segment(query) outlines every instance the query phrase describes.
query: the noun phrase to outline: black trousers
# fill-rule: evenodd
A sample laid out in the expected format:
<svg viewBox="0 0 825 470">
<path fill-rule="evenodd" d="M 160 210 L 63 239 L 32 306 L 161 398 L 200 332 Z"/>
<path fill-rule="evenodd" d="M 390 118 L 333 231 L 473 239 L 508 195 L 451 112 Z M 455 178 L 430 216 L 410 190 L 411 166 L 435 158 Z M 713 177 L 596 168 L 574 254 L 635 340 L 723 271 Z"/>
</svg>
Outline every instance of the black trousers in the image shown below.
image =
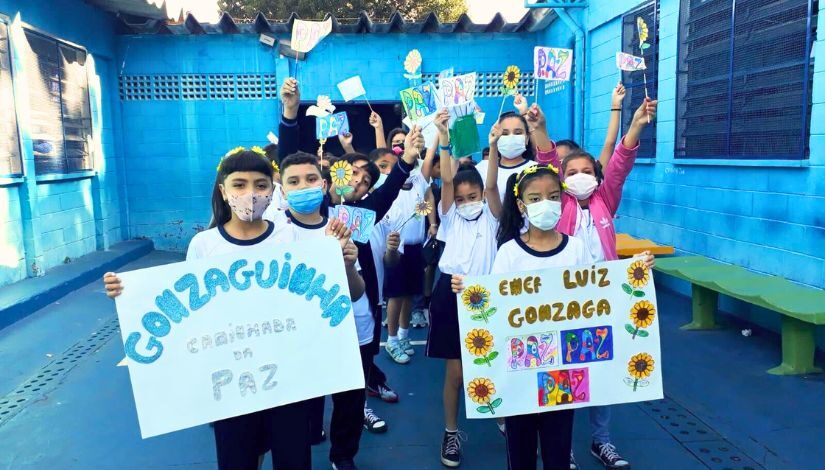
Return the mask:
<svg viewBox="0 0 825 470">
<path fill-rule="evenodd" d="M 332 395 L 333 408 L 329 434 L 331 446 L 329 456 L 330 462 L 337 462 L 354 458 L 358 451 L 360 439 L 363 429 L 364 409 L 366 397 L 365 388 L 337 393 Z M 310 406 L 308 436 L 317 436 L 322 428 L 325 396 L 309 400 Z M 366 379 L 371 367 L 373 359 L 370 344 L 360 347 L 362 370 Z"/>
<path fill-rule="evenodd" d="M 312 468 L 309 438 L 309 410 L 307 401 L 303 401 L 214 422 L 214 432 L 217 451 L 218 469 L 223 470 L 258 470 L 259 456 L 269 449 L 272 450 L 273 469 L 298 470 L 308 470 Z"/>
<path fill-rule="evenodd" d="M 505 418 L 508 470 L 531 470 L 536 469 L 537 459 L 536 450 L 539 443 L 544 470 L 565 470 L 569 469 L 572 440 L 572 434 L 574 410 L 562 410 L 537 414 L 531 414 L 509 417 Z"/>
</svg>

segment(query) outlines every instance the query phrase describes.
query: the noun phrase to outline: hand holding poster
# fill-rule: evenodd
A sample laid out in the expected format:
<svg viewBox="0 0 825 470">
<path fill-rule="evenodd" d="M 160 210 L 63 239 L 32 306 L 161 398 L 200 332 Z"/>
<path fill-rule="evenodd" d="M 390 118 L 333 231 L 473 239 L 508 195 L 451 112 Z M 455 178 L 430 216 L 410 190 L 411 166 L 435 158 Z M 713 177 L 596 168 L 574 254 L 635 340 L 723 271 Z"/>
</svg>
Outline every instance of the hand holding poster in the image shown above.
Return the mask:
<svg viewBox="0 0 825 470">
<path fill-rule="evenodd" d="M 439 79 L 439 91 L 436 104 L 438 108 L 464 105 L 474 100 L 477 75 L 474 71 L 473 73 Z"/>
<path fill-rule="evenodd" d="M 291 48 L 297 52 L 308 52 L 312 49 L 325 37 L 331 32 L 332 24 L 330 17 L 325 21 L 316 21 L 294 20 L 293 24 L 291 40 Z"/>
<path fill-rule="evenodd" d="M 276 250 L 271 247 L 252 248 L 236 254 L 171 264 L 119 274 L 126 288 L 116 301 L 117 309 L 142 436 L 146 438 L 190 427 L 324 395 L 364 387 L 364 382 L 352 308 L 339 242 L 330 237 L 321 240 L 283 245 Z M 336 351 L 333 361 L 328 351 Z"/>
<path fill-rule="evenodd" d="M 621 52 L 617 52 L 616 57 L 616 65 L 618 69 L 625 71 L 633 71 L 646 70 L 646 66 L 644 58 Z"/>
<path fill-rule="evenodd" d="M 655 290 L 650 273 L 641 260 L 631 259 L 597 264 L 580 268 L 562 268 L 464 278 L 465 291 L 457 297 L 467 418 L 500 417 L 565 409 L 653 400 L 663 398 L 660 345 Z"/>
<path fill-rule="evenodd" d="M 331 208 L 329 212 L 329 217 L 341 220 L 352 232 L 352 240 L 357 242 L 364 243 L 369 242 L 372 231 L 375 225 L 375 221 L 376 215 L 375 211 L 363 208 L 343 205 L 339 205 Z"/>
<path fill-rule="evenodd" d="M 571 73 L 573 58 L 573 51 L 569 49 L 555 48 L 537 46 L 534 49 L 534 75 L 536 80 L 552 80 L 569 81 L 571 78 Z"/>
<path fill-rule="evenodd" d="M 325 116 L 320 116 L 316 117 L 316 136 L 319 140 L 348 133 L 350 132 L 349 128 L 349 124 L 346 112 L 341 112 Z"/>
</svg>

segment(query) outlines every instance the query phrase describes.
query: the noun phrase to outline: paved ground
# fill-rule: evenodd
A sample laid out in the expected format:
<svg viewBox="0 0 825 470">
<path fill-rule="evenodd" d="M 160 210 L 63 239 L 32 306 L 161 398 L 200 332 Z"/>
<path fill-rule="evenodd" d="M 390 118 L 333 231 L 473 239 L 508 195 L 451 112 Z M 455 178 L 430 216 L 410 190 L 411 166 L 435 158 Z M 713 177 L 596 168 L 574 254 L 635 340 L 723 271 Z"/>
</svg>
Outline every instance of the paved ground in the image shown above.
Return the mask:
<svg viewBox="0 0 825 470">
<path fill-rule="evenodd" d="M 146 440 L 140 438 L 127 369 L 114 366 L 123 356 L 113 303 L 106 299 L 98 282 L 76 291 L 0 332 L 0 469 L 216 468 L 211 430 L 204 426 Z M 743 337 L 737 324 L 714 332 L 681 332 L 677 327 L 689 319 L 689 301 L 662 289 L 659 294 L 666 401 L 618 406 L 614 409 L 612 429 L 615 443 L 636 469 L 755 468 L 825 468 L 825 430 L 825 377 L 774 377 L 764 372 L 779 362 L 779 337 L 758 331 L 752 337 Z M 437 453 L 442 430 L 440 403 L 442 363 L 424 357 L 421 345 L 410 366 L 391 365 L 383 354 L 378 361 L 402 396 L 399 404 L 374 403 L 374 408 L 389 421 L 390 431 L 384 435 L 364 435 L 358 462 L 363 469 L 441 469 Z M 504 469 L 504 441 L 491 421 L 462 422 L 467 435 L 464 469 Z M 575 450 L 583 469 L 600 468 L 588 454 L 588 412 L 576 413 Z M 121 269 L 127 270 L 180 260 L 177 254 L 154 252 Z M 325 444 L 314 450 L 315 468 L 327 468 Z M 416 330 L 414 339 L 425 339 L 424 330 Z"/>
</svg>

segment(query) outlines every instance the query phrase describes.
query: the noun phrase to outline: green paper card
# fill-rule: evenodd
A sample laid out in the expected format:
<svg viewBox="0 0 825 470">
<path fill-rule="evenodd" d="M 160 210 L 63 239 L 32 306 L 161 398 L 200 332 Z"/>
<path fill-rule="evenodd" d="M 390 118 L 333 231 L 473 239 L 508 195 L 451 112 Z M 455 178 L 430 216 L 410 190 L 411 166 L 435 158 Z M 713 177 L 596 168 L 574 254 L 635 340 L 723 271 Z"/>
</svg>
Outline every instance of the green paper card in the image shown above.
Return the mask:
<svg viewBox="0 0 825 470">
<path fill-rule="evenodd" d="M 450 137 L 452 145 L 453 155 L 456 159 L 467 156 L 480 151 L 480 141 L 477 124 L 474 115 L 470 114 L 458 118 L 453 125 L 450 131 Z"/>
</svg>

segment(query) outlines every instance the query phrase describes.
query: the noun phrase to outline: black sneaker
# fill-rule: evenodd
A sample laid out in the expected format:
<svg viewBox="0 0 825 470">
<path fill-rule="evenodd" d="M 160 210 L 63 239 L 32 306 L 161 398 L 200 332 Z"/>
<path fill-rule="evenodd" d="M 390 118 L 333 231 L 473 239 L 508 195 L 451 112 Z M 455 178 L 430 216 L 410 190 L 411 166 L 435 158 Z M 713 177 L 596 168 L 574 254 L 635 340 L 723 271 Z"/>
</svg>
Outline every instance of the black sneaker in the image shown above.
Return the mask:
<svg viewBox="0 0 825 470">
<path fill-rule="evenodd" d="M 459 431 L 454 432 L 445 432 L 441 447 L 441 461 L 444 466 L 454 468 L 460 466 L 461 462 L 461 454 L 460 450 L 462 441 L 466 441 L 466 435 Z"/>
<path fill-rule="evenodd" d="M 353 460 L 345 460 L 341 461 L 332 463 L 332 470 L 357 470 L 357 466 L 354 464 Z"/>
<path fill-rule="evenodd" d="M 629 470 L 631 467 L 629 462 L 618 454 L 615 446 L 609 443 L 599 444 L 593 442 L 591 446 L 591 454 L 603 464 L 608 469 L 616 469 Z"/>
<path fill-rule="evenodd" d="M 386 432 L 388 428 L 386 422 L 375 414 L 372 409 L 368 408 L 364 408 L 364 420 L 363 425 L 366 430 L 372 433 L 376 433 L 377 434 Z"/>
</svg>

